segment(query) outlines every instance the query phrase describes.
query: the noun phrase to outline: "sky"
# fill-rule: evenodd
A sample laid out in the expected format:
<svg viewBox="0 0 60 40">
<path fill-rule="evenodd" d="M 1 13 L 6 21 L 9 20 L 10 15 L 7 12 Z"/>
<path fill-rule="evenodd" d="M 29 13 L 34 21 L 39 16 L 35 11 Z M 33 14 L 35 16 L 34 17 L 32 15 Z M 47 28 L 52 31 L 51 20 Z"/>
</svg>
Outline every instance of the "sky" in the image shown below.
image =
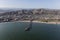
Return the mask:
<svg viewBox="0 0 60 40">
<path fill-rule="evenodd" d="M 56 9 L 60 9 L 60 0 L 0 0 L 0 8 L 43 8 Z"/>
</svg>

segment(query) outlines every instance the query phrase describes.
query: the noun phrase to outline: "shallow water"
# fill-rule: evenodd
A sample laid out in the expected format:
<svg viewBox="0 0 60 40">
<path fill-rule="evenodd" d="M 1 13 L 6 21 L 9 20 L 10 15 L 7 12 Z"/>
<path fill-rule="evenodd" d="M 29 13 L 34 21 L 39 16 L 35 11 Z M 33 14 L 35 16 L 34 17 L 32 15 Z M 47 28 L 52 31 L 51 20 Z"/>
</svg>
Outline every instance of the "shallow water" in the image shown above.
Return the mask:
<svg viewBox="0 0 60 40">
<path fill-rule="evenodd" d="M 60 24 L 55 25 L 57 24 L 51 24 L 37 23 L 33 23 L 32 25 L 32 29 L 29 31 L 24 31 L 24 30 L 28 25 L 29 27 L 29 23 L 25 22 L 17 22 L 13 23 L 0 23 L 0 40 L 60 40 Z"/>
</svg>

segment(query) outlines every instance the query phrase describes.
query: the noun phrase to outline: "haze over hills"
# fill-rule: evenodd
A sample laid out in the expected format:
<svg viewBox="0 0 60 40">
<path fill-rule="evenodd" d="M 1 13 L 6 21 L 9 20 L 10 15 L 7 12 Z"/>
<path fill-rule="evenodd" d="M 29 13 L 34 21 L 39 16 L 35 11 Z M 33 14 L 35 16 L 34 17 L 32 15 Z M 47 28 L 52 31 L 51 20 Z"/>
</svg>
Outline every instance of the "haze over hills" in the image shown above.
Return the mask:
<svg viewBox="0 0 60 40">
<path fill-rule="evenodd" d="M 8 9 L 4 8 L 0 8 L 0 12 L 4 12 L 15 11 L 19 9 L 12 9 L 6 8 Z"/>
</svg>

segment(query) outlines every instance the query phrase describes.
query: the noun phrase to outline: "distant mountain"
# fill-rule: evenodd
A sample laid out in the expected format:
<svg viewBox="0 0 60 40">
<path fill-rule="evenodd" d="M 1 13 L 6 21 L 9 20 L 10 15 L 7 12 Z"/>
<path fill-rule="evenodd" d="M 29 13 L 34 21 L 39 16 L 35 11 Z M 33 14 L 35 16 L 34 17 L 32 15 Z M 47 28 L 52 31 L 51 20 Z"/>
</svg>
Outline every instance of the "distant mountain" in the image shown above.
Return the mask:
<svg viewBox="0 0 60 40">
<path fill-rule="evenodd" d="M 12 11 L 16 11 L 20 9 L 16 9 L 4 8 L 0 8 L 0 13 L 8 12 Z"/>
<path fill-rule="evenodd" d="M 2 13 L 7 12 L 7 10 L 0 9 L 0 13 Z"/>
</svg>

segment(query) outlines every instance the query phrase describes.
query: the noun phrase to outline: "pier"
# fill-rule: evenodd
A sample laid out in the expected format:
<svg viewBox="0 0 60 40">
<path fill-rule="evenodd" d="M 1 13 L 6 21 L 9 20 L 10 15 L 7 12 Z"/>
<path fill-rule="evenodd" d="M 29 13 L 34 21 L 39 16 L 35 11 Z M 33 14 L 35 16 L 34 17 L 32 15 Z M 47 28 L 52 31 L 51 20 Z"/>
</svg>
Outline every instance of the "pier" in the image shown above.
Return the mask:
<svg viewBox="0 0 60 40">
<path fill-rule="evenodd" d="M 28 25 L 25 29 L 25 31 L 30 31 L 31 28 L 32 30 L 32 23 L 33 19 L 31 19 L 30 22 L 29 27 Z"/>
</svg>

